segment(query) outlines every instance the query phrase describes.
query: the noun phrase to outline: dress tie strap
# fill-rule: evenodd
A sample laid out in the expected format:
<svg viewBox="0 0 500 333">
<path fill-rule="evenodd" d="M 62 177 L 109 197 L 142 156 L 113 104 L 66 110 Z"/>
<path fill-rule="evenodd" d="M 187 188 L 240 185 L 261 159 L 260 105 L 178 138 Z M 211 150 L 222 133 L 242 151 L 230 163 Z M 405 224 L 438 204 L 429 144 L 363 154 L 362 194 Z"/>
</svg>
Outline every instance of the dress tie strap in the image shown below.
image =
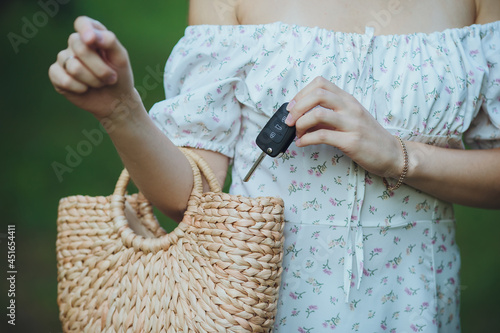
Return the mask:
<svg viewBox="0 0 500 333">
<path fill-rule="evenodd" d="M 360 215 L 365 195 L 365 183 L 366 171 L 360 167 L 352 160 L 349 168 L 348 199 L 348 207 L 352 213 L 346 217 L 346 246 L 344 258 L 344 291 L 346 296 L 345 301 L 348 304 L 350 291 L 356 277 L 354 276 L 353 263 L 355 260 L 357 271 L 357 289 L 359 289 L 364 269 L 364 237 Z M 372 89 L 367 89 L 373 82 L 373 64 L 370 58 L 373 52 L 374 31 L 374 27 L 365 27 L 365 33 L 362 37 L 363 41 L 359 48 L 357 59 L 360 65 L 358 78 L 353 94 L 358 100 L 362 104 L 369 109 L 372 102 Z"/>
<path fill-rule="evenodd" d="M 359 289 L 364 269 L 364 254 L 363 231 L 362 225 L 360 219 L 360 214 L 365 194 L 365 181 L 366 171 L 360 167 L 352 160 L 349 170 L 349 198 L 348 205 L 351 209 L 351 216 L 346 218 L 346 224 L 347 228 L 346 235 L 346 246 L 344 258 L 344 291 L 346 296 L 345 301 L 348 304 L 351 285 L 354 286 L 353 260 L 356 262 L 357 272 L 357 289 Z M 356 230 L 354 235 L 352 235 L 353 228 Z"/>
</svg>

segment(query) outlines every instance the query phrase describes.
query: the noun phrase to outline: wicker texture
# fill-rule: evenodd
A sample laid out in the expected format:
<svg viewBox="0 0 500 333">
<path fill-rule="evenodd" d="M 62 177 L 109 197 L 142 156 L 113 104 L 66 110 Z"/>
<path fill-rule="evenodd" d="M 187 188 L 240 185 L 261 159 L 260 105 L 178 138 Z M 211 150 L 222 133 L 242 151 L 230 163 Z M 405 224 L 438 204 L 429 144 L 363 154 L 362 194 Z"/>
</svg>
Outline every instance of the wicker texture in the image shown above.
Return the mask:
<svg viewBox="0 0 500 333">
<path fill-rule="evenodd" d="M 210 168 L 197 154 L 183 150 L 193 168 L 195 183 L 183 221 L 169 235 L 162 229 L 153 214 L 150 203 L 140 194 L 125 195 L 129 178 L 125 169 L 118 181 L 113 195 L 105 197 L 74 196 L 61 199 L 59 206 L 57 248 L 58 272 L 58 303 L 64 332 L 270 332 L 275 317 L 280 283 L 283 237 L 283 202 L 280 198 L 264 197 L 254 199 L 222 193 Z M 210 184 L 211 192 L 202 193 L 201 171 Z"/>
</svg>

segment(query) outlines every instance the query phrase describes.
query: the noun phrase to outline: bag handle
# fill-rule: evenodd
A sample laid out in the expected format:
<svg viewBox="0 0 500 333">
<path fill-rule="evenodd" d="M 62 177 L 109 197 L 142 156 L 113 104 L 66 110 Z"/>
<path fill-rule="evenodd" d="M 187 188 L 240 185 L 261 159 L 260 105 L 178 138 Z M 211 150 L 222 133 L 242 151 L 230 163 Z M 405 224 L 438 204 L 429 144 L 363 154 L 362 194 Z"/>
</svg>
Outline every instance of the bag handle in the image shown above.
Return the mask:
<svg viewBox="0 0 500 333">
<path fill-rule="evenodd" d="M 189 225 L 181 223 L 170 233 L 166 233 L 158 237 L 154 237 L 150 238 L 139 235 L 130 227 L 129 222 L 125 214 L 126 189 L 131 177 L 128 172 L 125 168 L 121 173 L 117 181 L 111 200 L 111 216 L 114 222 L 115 230 L 121 238 L 125 246 L 132 247 L 138 251 L 151 252 L 156 252 L 162 249 L 166 250 L 173 244 L 177 242 L 178 238 L 182 236 Z M 192 168 L 194 180 L 193 188 L 191 195 L 198 193 L 203 193 L 202 173 L 206 179 L 212 192 L 221 192 L 221 187 L 215 175 L 209 165 L 201 156 L 186 148 L 179 148 L 188 160 Z M 149 229 L 156 227 L 160 228 L 159 224 L 154 215 L 151 207 L 151 203 L 147 201 L 148 207 L 144 209 L 145 214 L 143 218 L 146 220 L 139 223 L 148 224 Z"/>
<path fill-rule="evenodd" d="M 199 193 L 203 193 L 203 186 L 202 182 L 201 175 L 203 175 L 207 181 L 211 191 L 216 192 L 221 192 L 222 190 L 218 181 L 214 173 L 211 168 L 205 160 L 199 155 L 189 149 L 185 148 L 179 148 L 188 160 L 191 166 L 193 173 L 194 178 L 193 191 L 197 191 Z M 130 180 L 130 176 L 127 170 L 125 168 L 120 175 L 115 187 L 113 194 L 114 195 L 124 196 L 126 192 L 126 189 Z"/>
<path fill-rule="evenodd" d="M 203 185 L 201 175 L 203 175 L 207 181 L 210 189 L 213 192 L 221 192 L 222 190 L 218 181 L 210 166 L 208 164 L 202 157 L 193 151 L 189 149 L 185 148 L 179 148 L 184 154 L 187 158 L 192 168 L 194 176 L 194 182 L 193 191 L 195 190 L 199 192 L 199 193 L 203 193 Z"/>
</svg>

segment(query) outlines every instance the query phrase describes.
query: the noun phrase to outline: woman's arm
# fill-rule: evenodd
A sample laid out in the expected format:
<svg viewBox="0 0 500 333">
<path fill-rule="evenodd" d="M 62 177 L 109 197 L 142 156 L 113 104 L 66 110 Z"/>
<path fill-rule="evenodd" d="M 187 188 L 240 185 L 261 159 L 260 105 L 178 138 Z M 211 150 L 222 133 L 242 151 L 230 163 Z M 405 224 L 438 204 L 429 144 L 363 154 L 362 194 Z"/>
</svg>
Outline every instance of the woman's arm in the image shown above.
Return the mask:
<svg viewBox="0 0 500 333">
<path fill-rule="evenodd" d="M 288 125 L 296 125 L 298 139 L 295 144 L 299 147 L 318 144 L 327 144 L 338 148 L 368 171 L 382 177 L 399 178 L 404 166 L 403 154 L 399 141 L 383 128 L 355 98 L 324 78 L 318 77 L 298 93 L 289 104 L 290 115 L 287 120 Z M 404 182 L 409 185 L 446 201 L 471 206 L 489 208 L 500 208 L 500 149 L 476 151 L 466 151 L 441 148 L 415 142 L 405 142 L 408 150 L 410 168 Z"/>
<path fill-rule="evenodd" d="M 413 142 L 406 142 L 411 163 L 410 172 L 405 182 L 409 185 L 448 201 L 464 205 L 486 208 L 500 208 L 500 149 L 482 150 L 470 150 L 466 151 L 446 149 Z M 500 20 L 500 0 L 476 0 L 476 24 L 483 24 Z"/>
<path fill-rule="evenodd" d="M 407 142 L 411 167 L 406 183 L 414 187 L 448 201 L 464 205 L 486 208 L 500 208 L 500 149 L 482 150 L 469 150 L 465 151 L 440 148 L 413 142 Z M 500 20 L 500 0 L 476 0 L 476 24 L 483 24 Z"/>
<path fill-rule="evenodd" d="M 406 143 L 408 149 L 410 164 L 410 170 L 406 179 L 405 183 L 418 189 L 450 202 L 473 207 L 500 209 L 500 149 L 470 150 L 447 149 L 410 141 Z"/>
<path fill-rule="evenodd" d="M 398 179 L 403 169 L 404 162 L 402 150 L 398 141 L 393 137 L 351 96 L 323 78 L 317 78 L 294 98 L 295 106 L 291 108 L 289 124 L 296 123 L 299 140 L 296 145 L 301 146 L 323 143 L 337 147 L 370 172 L 380 176 Z M 500 149 L 478 150 L 467 150 L 447 149 L 410 141 L 406 142 L 409 157 L 409 171 L 404 182 L 413 187 L 447 201 L 469 206 L 500 209 Z M 476 23 L 481 24 L 500 20 L 500 0 L 476 0 Z M 320 108 L 306 112 L 317 105 L 330 109 L 335 109 L 335 112 Z"/>
<path fill-rule="evenodd" d="M 127 52 L 113 33 L 109 31 L 100 23 L 87 17 L 79 17 L 75 22 L 75 32 L 70 36 L 67 49 L 60 52 L 56 62 L 49 68 L 49 76 L 56 90 L 77 106 L 91 113 L 103 124 L 136 185 L 152 203 L 168 216 L 178 221 L 182 219 L 193 184 L 193 176 L 189 163 L 182 153 L 154 124 L 147 114 L 139 95 L 133 86 L 133 77 Z M 222 185 L 228 169 L 228 158 L 218 153 L 198 150 L 212 168 Z M 197 12 L 196 8 L 192 6 L 190 12 Z M 190 21 L 192 25 L 197 21 Z"/>
</svg>

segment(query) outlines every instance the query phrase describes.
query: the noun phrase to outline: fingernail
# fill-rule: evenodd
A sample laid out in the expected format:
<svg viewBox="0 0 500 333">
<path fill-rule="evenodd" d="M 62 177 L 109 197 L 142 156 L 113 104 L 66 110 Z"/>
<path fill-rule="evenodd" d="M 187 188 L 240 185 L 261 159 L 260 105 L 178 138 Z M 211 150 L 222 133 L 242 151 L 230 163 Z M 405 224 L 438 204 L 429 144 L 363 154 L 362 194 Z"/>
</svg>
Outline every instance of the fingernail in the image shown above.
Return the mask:
<svg viewBox="0 0 500 333">
<path fill-rule="evenodd" d="M 290 111 L 293 108 L 296 103 L 296 102 L 293 98 L 288 104 L 286 108 L 288 110 L 286 111 Z"/>
<path fill-rule="evenodd" d="M 103 39 L 102 34 L 99 32 L 94 33 L 96 34 L 96 39 L 98 43 L 101 43 Z"/>
<path fill-rule="evenodd" d="M 292 121 L 293 118 L 291 113 L 289 113 L 285 121 L 285 123 L 289 126 L 291 125 Z"/>
<path fill-rule="evenodd" d="M 107 83 L 111 84 L 115 83 L 115 82 L 117 78 L 117 76 L 113 74 L 114 75 L 109 76 L 106 81 L 107 81 Z"/>
<path fill-rule="evenodd" d="M 85 33 L 84 31 L 83 37 L 82 35 L 84 41 L 87 42 L 91 41 L 93 37 L 93 35 L 92 31 L 86 31 Z"/>
</svg>

